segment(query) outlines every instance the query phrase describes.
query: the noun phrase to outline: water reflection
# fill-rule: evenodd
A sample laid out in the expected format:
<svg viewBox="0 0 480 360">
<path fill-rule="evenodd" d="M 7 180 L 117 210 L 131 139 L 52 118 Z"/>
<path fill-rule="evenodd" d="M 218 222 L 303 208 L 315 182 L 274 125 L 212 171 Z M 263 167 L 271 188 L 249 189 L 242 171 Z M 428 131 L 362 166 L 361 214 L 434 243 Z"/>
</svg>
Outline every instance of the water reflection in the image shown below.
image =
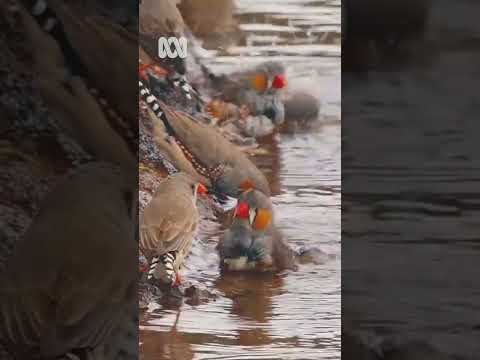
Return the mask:
<svg viewBox="0 0 480 360">
<path fill-rule="evenodd" d="M 340 3 L 336 1 L 308 1 L 238 0 L 236 4 L 235 19 L 243 30 L 238 32 L 235 46 L 211 49 L 213 56 L 203 59 L 215 72 L 232 71 L 267 60 L 283 61 L 286 65 L 290 89 L 307 91 L 321 101 L 320 124 L 317 128 L 294 134 L 281 133 L 262 140 L 261 151 L 252 158 L 265 173 L 271 185 L 277 225 L 295 250 L 304 247 L 321 249 L 327 256 L 300 264 L 298 271 L 289 271 L 278 274 L 220 274 L 215 247 L 224 230 L 218 221 L 202 221 L 200 236 L 187 260 L 184 278 L 215 293 L 216 297 L 200 303 L 157 304 L 155 309 L 150 308 L 141 321 L 141 347 L 144 359 L 246 359 L 300 359 L 336 359 L 340 358 L 340 108 L 340 47 L 336 42 L 340 34 Z M 292 33 L 282 29 L 291 26 L 299 29 Z"/>
<path fill-rule="evenodd" d="M 273 308 L 272 299 L 282 293 L 283 280 L 281 276 L 274 274 L 224 274 L 216 281 L 216 287 L 223 292 L 224 296 L 232 300 L 231 313 L 246 321 L 247 325 L 249 322 L 253 325 L 260 324 L 267 324 L 273 315 Z"/>
<path fill-rule="evenodd" d="M 140 359 L 149 360 L 147 359 L 169 360 L 173 359 L 177 360 L 190 360 L 194 358 L 194 352 L 191 344 L 184 334 L 178 331 L 177 327 L 181 312 L 178 311 L 174 322 L 170 329 L 166 331 L 160 332 L 145 330 L 140 332 L 140 341 L 142 349 Z"/>
</svg>

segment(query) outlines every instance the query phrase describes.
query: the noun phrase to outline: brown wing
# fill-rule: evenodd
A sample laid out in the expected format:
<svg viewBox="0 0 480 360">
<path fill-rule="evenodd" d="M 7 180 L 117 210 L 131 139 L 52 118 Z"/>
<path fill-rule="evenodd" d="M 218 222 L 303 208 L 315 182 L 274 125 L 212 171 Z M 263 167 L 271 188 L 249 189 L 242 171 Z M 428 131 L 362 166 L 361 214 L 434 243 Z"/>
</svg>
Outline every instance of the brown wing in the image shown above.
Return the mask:
<svg viewBox="0 0 480 360">
<path fill-rule="evenodd" d="M 96 83 L 91 85 L 99 89 L 105 96 L 116 110 L 125 117 L 134 130 L 138 125 L 138 116 L 136 104 L 138 95 L 137 90 L 134 86 L 124 86 L 124 84 L 137 84 L 138 74 L 133 71 L 128 71 L 124 69 L 135 69 L 139 66 L 137 58 L 131 55 L 138 52 L 138 35 L 131 33 L 121 26 L 109 21 L 102 17 L 86 16 L 81 14 L 84 12 L 81 2 L 71 2 L 67 4 L 60 0 L 49 0 L 48 3 L 56 13 L 63 25 L 69 41 L 82 62 L 88 70 L 89 78 L 94 79 Z"/>
<path fill-rule="evenodd" d="M 193 201 L 193 196 L 189 186 L 176 179 L 168 179 L 160 184 L 153 198 L 145 209 L 141 219 L 140 230 L 140 248 L 145 253 L 150 253 L 154 251 L 158 254 L 163 254 L 169 251 L 180 251 L 188 246 L 196 231 L 198 223 L 198 211 Z"/>
<path fill-rule="evenodd" d="M 220 164 L 226 164 L 232 168 L 231 175 L 229 180 L 236 189 L 244 181 L 248 179 L 254 182 L 257 188 L 263 192 L 269 194 L 269 185 L 264 175 L 240 150 L 221 135 L 215 128 L 199 123 L 187 115 L 181 112 L 173 110 L 163 103 L 160 104 L 167 117 L 168 122 L 175 132 L 175 136 L 195 157 L 201 161 L 203 165 L 210 169 L 216 167 Z"/>
<path fill-rule="evenodd" d="M 59 186 L 47 197 L 37 218 L 25 237 L 17 246 L 8 263 L 6 273 L 0 288 L 0 317 L 4 320 L 0 324 L 0 337 L 25 350 L 40 352 L 46 358 L 55 357 L 75 348 L 94 347 L 103 342 L 130 300 L 135 301 L 135 271 L 137 262 L 132 219 L 124 196 L 126 190 L 135 188 L 121 184 L 122 175 L 107 164 L 94 164 L 86 166 Z"/>
</svg>

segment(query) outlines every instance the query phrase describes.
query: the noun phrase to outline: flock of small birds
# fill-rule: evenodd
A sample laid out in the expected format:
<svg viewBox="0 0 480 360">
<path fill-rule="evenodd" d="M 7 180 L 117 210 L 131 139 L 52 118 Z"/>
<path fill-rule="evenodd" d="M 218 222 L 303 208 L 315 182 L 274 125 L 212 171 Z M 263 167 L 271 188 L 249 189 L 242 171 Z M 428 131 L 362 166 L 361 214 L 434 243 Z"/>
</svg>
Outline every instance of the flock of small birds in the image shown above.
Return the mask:
<svg viewBox="0 0 480 360">
<path fill-rule="evenodd" d="M 141 133 L 143 124 L 149 124 L 153 150 L 161 160 L 162 171 L 155 174 L 154 186 L 143 187 L 144 179 L 152 179 L 153 164 L 146 161 L 140 174 L 140 198 L 146 200 L 141 203 L 140 222 L 140 249 L 142 262 L 141 271 L 145 273 L 143 279 L 167 289 L 167 293 L 178 289 L 181 282 L 180 269 L 196 237 L 201 219 L 197 201 L 205 203 L 220 217 L 233 206 L 233 213 L 229 212 L 232 224 L 219 248 L 222 270 L 271 270 L 273 266 L 292 267 L 294 254 L 274 227 L 269 185 L 262 173 L 237 146 L 225 139 L 216 126 L 206 124 L 202 121 L 170 107 L 160 100 L 161 92 L 154 96 L 147 86 L 147 79 L 140 79 L 141 106 L 145 107 L 145 115 L 141 120 Z"/>
<path fill-rule="evenodd" d="M 245 153 L 258 145 L 255 139 L 273 136 L 285 124 L 287 112 L 291 119 L 313 121 L 318 119 L 319 112 L 318 99 L 302 92 L 292 98 L 301 103 L 298 107 L 295 101 L 286 102 L 287 75 L 285 67 L 279 62 L 267 61 L 249 69 L 227 74 L 215 74 L 198 59 L 194 59 L 202 70 L 200 78 L 194 85 L 188 81 L 187 65 L 180 60 L 159 59 L 153 51 L 152 41 L 160 36 L 188 36 L 175 3 L 143 1 L 140 8 L 139 92 L 140 98 L 140 212 L 139 237 L 142 280 L 166 289 L 177 288 L 182 283 L 181 268 L 196 238 L 201 218 L 197 202 L 207 203 L 219 217 L 227 217 L 227 228 L 217 247 L 220 257 L 221 271 L 273 271 L 296 268 L 296 254 L 276 227 L 270 187 L 265 176 Z M 159 179 L 152 183 L 152 174 Z"/>
<path fill-rule="evenodd" d="M 206 96 L 187 82 L 184 63 L 153 61 L 147 42 L 161 34 L 169 34 L 157 20 L 170 14 L 162 8 L 151 27 L 144 21 L 151 35 L 139 39 L 129 32 L 135 23 L 124 8 L 109 14 L 106 2 L 65 3 L 52 0 L 11 0 L 0 5 L 0 25 L 10 37 L 0 37 L 2 48 L 2 68 L 8 76 L 1 84 L 5 94 L 0 100 L 8 119 L 2 127 L 8 137 L 1 144 L 1 155 L 11 170 L 1 177 L 2 183 L 13 183 L 2 199 L 8 231 L 1 233 L 0 312 L 0 346 L 3 359 L 135 359 L 138 354 L 138 248 L 144 256 L 143 269 L 147 281 L 174 287 L 181 282 L 180 269 L 199 226 L 199 201 L 209 204 L 220 213 L 229 208 L 232 224 L 219 246 L 223 268 L 227 271 L 269 271 L 293 266 L 295 255 L 275 228 L 269 185 L 265 177 L 244 152 L 241 141 L 247 137 L 269 136 L 284 120 L 285 108 L 280 96 L 286 85 L 285 69 L 278 63 L 267 63 L 243 73 L 231 74 L 231 98 L 223 99 L 216 94 L 224 78 L 205 70 L 205 79 L 213 93 Z M 172 2 L 141 1 L 140 17 L 146 6 L 168 5 Z M 132 83 L 138 78 L 139 90 L 120 85 Z M 141 64 L 136 64 L 129 55 L 138 51 Z M 139 66 L 139 75 L 123 71 Z M 228 123 L 231 130 L 220 129 Z M 134 134 L 139 127 L 139 140 Z M 140 172 L 140 193 L 137 176 Z"/>
<path fill-rule="evenodd" d="M 55 0 L 11 0 L 0 3 L 0 26 L 8 36 L 0 36 L 0 65 L 2 73 L 0 105 L 6 118 L 0 129 L 7 136 L 0 144 L 0 156 L 9 169 L 0 175 L 1 184 L 14 184 L 3 189 L 0 206 L 7 226 L 0 234 L 0 355 L 3 359 L 138 359 L 138 264 L 143 282 L 174 288 L 182 283 L 181 268 L 202 221 L 201 212 L 206 207 L 227 217 L 229 225 L 218 245 L 221 271 L 272 271 L 295 268 L 297 257 L 276 227 L 269 185 L 264 175 L 244 152 L 256 146 L 255 138 L 270 136 L 292 118 L 318 118 L 318 103 L 307 94 L 285 100 L 283 94 L 287 84 L 285 70 L 280 63 L 266 62 L 246 71 L 219 76 L 203 66 L 203 91 L 189 83 L 185 64 L 180 61 L 158 61 L 151 45 L 162 35 L 189 35 L 175 1 L 141 0 L 140 5 L 140 22 L 137 15 L 138 1 L 125 1 L 113 7 L 110 1 L 86 1 L 66 4 Z M 368 359 L 408 358 L 409 347 L 386 347 L 381 354 L 354 342 L 345 349 L 360 346 Z M 138 67 L 139 89 L 121 87 L 138 77 L 123 70 Z M 435 358 L 433 349 L 418 345 L 423 358 Z M 140 65 L 127 56 L 138 49 Z M 137 25 L 140 30 L 140 47 L 136 35 Z"/>
</svg>

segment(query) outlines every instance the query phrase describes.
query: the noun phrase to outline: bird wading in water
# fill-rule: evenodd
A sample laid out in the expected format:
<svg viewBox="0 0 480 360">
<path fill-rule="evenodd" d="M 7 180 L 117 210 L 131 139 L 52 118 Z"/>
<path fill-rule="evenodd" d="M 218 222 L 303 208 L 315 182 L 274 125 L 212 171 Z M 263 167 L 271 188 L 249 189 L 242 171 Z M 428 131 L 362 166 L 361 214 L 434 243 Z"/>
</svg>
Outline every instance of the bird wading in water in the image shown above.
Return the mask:
<svg viewBox="0 0 480 360">
<path fill-rule="evenodd" d="M 273 212 L 273 207 L 270 198 L 261 192 L 251 188 L 245 191 L 239 196 L 238 203 L 233 213 L 233 220 L 231 226 L 227 229 L 218 246 L 221 260 L 221 268 L 225 271 L 260 271 L 277 270 L 289 268 L 294 268 L 294 262 L 295 254 L 275 226 Z"/>
<path fill-rule="evenodd" d="M 185 258 L 189 252 L 198 228 L 199 216 L 198 210 L 196 205 L 197 195 L 205 195 L 207 191 L 204 185 L 193 180 L 186 173 L 176 173 L 163 180 L 158 187 L 152 199 L 145 208 L 140 220 L 140 250 L 146 257 L 149 263 L 148 279 L 156 279 L 163 283 L 174 285 L 180 284 L 181 280 L 179 272 Z"/>
<path fill-rule="evenodd" d="M 163 124 L 168 135 L 174 138 L 185 155 L 199 174 L 209 179 L 212 185 L 211 193 L 230 196 L 236 198 L 242 190 L 252 185 L 258 190 L 270 196 L 270 188 L 264 175 L 238 148 L 223 137 L 216 129 L 200 123 L 186 113 L 173 110 L 154 96 L 140 78 L 139 83 L 139 91 L 142 99 L 156 116 Z"/>
</svg>

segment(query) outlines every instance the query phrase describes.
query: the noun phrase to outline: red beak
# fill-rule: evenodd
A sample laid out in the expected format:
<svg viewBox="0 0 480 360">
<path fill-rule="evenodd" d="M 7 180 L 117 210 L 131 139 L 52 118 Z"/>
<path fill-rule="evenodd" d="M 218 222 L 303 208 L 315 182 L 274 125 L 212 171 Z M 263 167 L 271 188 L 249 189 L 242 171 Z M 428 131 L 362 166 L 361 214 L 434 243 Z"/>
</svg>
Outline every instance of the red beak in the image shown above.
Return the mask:
<svg viewBox="0 0 480 360">
<path fill-rule="evenodd" d="M 281 89 L 285 87 L 287 83 L 284 75 L 276 75 L 273 80 L 272 85 L 273 88 L 277 89 Z"/>
<path fill-rule="evenodd" d="M 249 208 L 248 204 L 244 202 L 240 202 L 237 206 L 237 207 L 235 211 L 235 216 L 244 219 L 248 219 L 249 215 Z"/>
<path fill-rule="evenodd" d="M 199 183 L 197 187 L 197 194 L 206 195 L 208 192 L 208 188 L 207 190 L 206 186 L 201 183 Z"/>
</svg>

